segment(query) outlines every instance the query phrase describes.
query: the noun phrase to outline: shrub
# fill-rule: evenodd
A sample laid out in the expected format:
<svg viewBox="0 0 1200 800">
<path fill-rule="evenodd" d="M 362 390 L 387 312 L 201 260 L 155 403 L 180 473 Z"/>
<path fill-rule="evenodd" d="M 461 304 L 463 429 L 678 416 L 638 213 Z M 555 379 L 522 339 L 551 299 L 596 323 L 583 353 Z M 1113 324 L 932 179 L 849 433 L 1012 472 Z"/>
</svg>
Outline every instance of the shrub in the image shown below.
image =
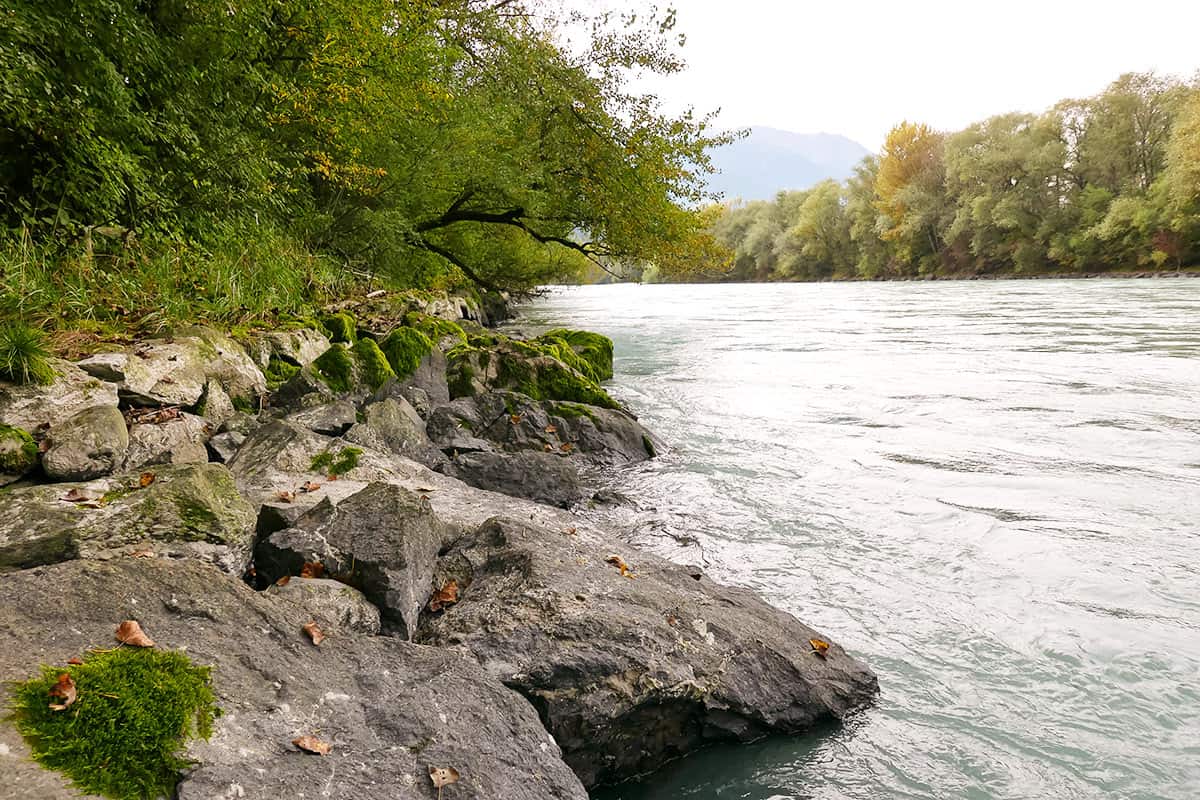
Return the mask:
<svg viewBox="0 0 1200 800">
<path fill-rule="evenodd" d="M 18 323 L 11 323 L 0 326 L 0 378 L 20 384 L 50 384 L 57 375 L 47 359 L 51 356 L 44 335 L 40 330 Z"/>
</svg>

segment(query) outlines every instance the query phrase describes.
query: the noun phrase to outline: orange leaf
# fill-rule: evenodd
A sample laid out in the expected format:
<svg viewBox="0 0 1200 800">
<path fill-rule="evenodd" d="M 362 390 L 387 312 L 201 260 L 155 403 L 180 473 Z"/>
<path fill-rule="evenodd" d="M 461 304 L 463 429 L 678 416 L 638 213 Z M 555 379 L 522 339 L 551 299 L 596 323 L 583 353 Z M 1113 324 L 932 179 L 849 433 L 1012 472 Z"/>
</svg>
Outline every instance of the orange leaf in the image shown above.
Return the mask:
<svg viewBox="0 0 1200 800">
<path fill-rule="evenodd" d="M 138 622 L 131 620 L 126 620 L 120 624 L 116 632 L 116 638 L 120 643 L 138 647 L 151 647 L 155 646 L 155 642 L 142 630 Z"/>
<path fill-rule="evenodd" d="M 291 579 L 291 575 L 284 575 L 279 578 L 274 584 L 281 587 L 287 585 Z"/>
<path fill-rule="evenodd" d="M 429 610 L 433 612 L 444 610 L 445 608 L 458 602 L 458 592 L 459 588 L 456 580 L 452 579 L 444 584 L 441 588 L 436 591 L 429 602 Z"/>
<path fill-rule="evenodd" d="M 633 579 L 634 575 L 624 560 L 618 555 L 613 555 L 607 556 L 606 562 L 618 567 L 621 576 Z"/>
<path fill-rule="evenodd" d="M 569 453 L 573 451 L 574 447 L 571 443 L 567 442 L 560 445 L 560 449 L 564 452 Z"/>
<path fill-rule="evenodd" d="M 77 692 L 75 684 L 69 673 L 63 673 L 58 676 L 57 683 L 50 689 L 49 694 L 51 698 L 57 698 L 61 700 L 61 703 L 49 703 L 49 709 L 56 711 L 60 711 L 64 710 L 75 702 L 77 697 Z"/>
<path fill-rule="evenodd" d="M 557 427 L 552 424 L 545 426 L 544 431 L 549 434 L 557 433 Z"/>
<path fill-rule="evenodd" d="M 518 414 L 513 414 L 510 416 L 510 420 L 513 425 L 519 425 L 522 421 L 522 415 Z"/>
<path fill-rule="evenodd" d="M 319 646 L 326 636 L 321 630 L 315 621 L 310 621 L 302 627 L 303 632 L 309 636 L 315 646 Z"/>
<path fill-rule="evenodd" d="M 828 642 L 815 638 L 809 640 L 809 643 L 815 653 L 821 658 L 825 658 L 830 646 Z"/>
<path fill-rule="evenodd" d="M 571 528 L 564 529 L 563 533 L 569 535 L 574 535 L 578 532 L 576 527 L 569 527 Z"/>
<path fill-rule="evenodd" d="M 300 488 L 301 492 L 308 493 L 315 492 L 321 488 L 321 484 L 311 481 L 306 481 Z"/>
<path fill-rule="evenodd" d="M 301 578 L 315 579 L 323 576 L 325 569 L 323 564 L 319 562 L 305 562 L 302 567 L 300 574 Z"/>
<path fill-rule="evenodd" d="M 155 558 L 155 552 L 150 549 L 138 549 L 140 550 L 135 550 L 128 553 L 129 556 L 135 558 Z"/>
<path fill-rule="evenodd" d="M 328 754 L 333 747 L 328 743 L 309 735 L 305 735 L 292 740 L 292 744 L 304 752 L 323 756 Z"/>
<path fill-rule="evenodd" d="M 444 768 L 429 766 L 429 773 L 433 786 L 439 790 L 439 796 L 443 787 L 458 782 L 460 778 L 459 772 L 455 769 L 451 767 Z"/>
<path fill-rule="evenodd" d="M 154 482 L 156 478 L 155 474 L 151 472 L 144 472 L 140 475 L 139 484 L 140 488 L 146 488 Z"/>
</svg>

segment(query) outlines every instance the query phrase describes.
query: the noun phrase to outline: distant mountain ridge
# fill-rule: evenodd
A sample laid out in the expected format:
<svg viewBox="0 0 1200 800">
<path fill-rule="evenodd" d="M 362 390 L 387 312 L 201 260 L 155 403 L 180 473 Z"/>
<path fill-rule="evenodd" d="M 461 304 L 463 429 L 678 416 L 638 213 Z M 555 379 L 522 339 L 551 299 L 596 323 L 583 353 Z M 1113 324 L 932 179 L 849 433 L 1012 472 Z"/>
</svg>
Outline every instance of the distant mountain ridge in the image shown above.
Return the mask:
<svg viewBox="0 0 1200 800">
<path fill-rule="evenodd" d="M 825 179 L 843 180 L 851 175 L 855 166 L 870 152 L 862 145 L 844 136 L 826 133 L 804 134 L 767 127 L 755 126 L 747 137 L 713 151 L 713 162 L 720 172 L 710 177 L 709 187 L 724 194 L 724 199 L 764 200 L 773 198 L 778 191 L 806 189 Z"/>
</svg>

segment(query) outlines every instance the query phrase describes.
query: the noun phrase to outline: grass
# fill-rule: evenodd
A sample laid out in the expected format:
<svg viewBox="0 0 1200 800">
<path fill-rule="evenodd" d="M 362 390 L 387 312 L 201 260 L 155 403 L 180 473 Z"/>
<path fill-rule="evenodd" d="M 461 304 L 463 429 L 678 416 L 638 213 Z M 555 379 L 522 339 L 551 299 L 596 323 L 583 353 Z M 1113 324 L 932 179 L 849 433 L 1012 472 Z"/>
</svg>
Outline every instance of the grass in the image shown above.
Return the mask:
<svg viewBox="0 0 1200 800">
<path fill-rule="evenodd" d="M 12 322 L 0 325 L 0 379 L 20 384 L 48 384 L 53 382 L 56 374 L 48 360 L 51 354 L 46 338 L 42 331 L 18 322 Z"/>
<path fill-rule="evenodd" d="M 119 648 L 111 651 L 94 651 L 81 665 L 62 667 L 42 666 L 41 675 L 13 687 L 11 717 L 39 763 L 66 775 L 79 790 L 122 800 L 145 800 L 173 795 L 181 771 L 190 765 L 182 754 L 189 737 L 209 738 L 217 711 L 208 668 L 195 666 L 183 653 L 150 649 Z M 63 711 L 49 709 L 49 691 L 62 673 L 69 673 L 77 686 L 77 701 Z"/>
<path fill-rule="evenodd" d="M 310 467 L 311 471 L 340 476 L 345 474 L 357 467 L 363 449 L 355 447 L 345 447 L 335 456 L 332 452 L 328 451 L 319 454 L 313 458 Z"/>
</svg>

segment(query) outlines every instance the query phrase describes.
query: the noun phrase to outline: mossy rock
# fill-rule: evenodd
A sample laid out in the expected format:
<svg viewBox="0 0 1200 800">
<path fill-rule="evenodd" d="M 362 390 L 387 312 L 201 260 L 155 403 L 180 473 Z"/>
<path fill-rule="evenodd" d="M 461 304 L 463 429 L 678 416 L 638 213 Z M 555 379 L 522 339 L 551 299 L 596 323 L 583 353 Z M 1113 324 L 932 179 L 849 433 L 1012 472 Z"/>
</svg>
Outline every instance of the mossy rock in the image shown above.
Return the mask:
<svg viewBox="0 0 1200 800">
<path fill-rule="evenodd" d="M 269 359 L 267 366 L 264 373 L 269 391 L 275 391 L 299 372 L 301 368 L 297 365 L 284 360 L 273 354 Z"/>
<path fill-rule="evenodd" d="M 397 377 L 397 373 L 393 368 L 388 359 L 374 340 L 369 338 L 363 338 L 354 344 L 353 350 L 358 362 L 360 379 L 373 390 L 379 389 L 387 380 Z"/>
<path fill-rule="evenodd" d="M 506 390 L 520 393 L 536 400 L 557 400 L 615 409 L 621 407 L 588 374 L 570 365 L 560 356 L 563 349 L 574 354 L 571 348 L 556 343 L 550 344 L 515 340 L 496 334 L 470 337 L 468 344 L 453 348 L 447 355 L 448 362 L 447 379 L 452 397 L 473 396 L 485 391 Z"/>
<path fill-rule="evenodd" d="M 332 476 L 342 476 L 357 467 L 363 450 L 357 447 L 344 447 L 336 454 L 331 451 L 327 451 L 320 453 L 313 458 L 310 467 L 311 471 L 323 473 Z"/>
<path fill-rule="evenodd" d="M 0 475 L 24 475 L 36 466 L 38 457 L 38 448 L 31 435 L 23 429 L 0 423 Z"/>
<path fill-rule="evenodd" d="M 468 336 L 461 325 L 451 321 L 420 312 L 411 312 L 405 315 L 404 322 L 406 326 L 414 328 L 423 334 L 432 342 L 445 349 L 468 343 Z"/>
<path fill-rule="evenodd" d="M 315 360 L 312 365 L 320 379 L 333 391 L 339 393 L 346 393 L 351 391 L 357 382 L 357 375 L 355 361 L 350 350 L 343 344 L 335 343 L 323 354 Z"/>
<path fill-rule="evenodd" d="M 557 347 L 560 358 L 573 367 L 598 382 L 613 378 L 613 342 L 609 338 L 594 332 L 578 330 L 556 329 L 546 333 L 536 339 L 537 343 Z"/>
<path fill-rule="evenodd" d="M 192 737 L 209 738 L 217 711 L 208 667 L 195 666 L 183 653 L 153 649 L 121 648 L 92 651 L 82 664 L 64 667 L 42 666 L 41 675 L 13 686 L 11 701 L 12 720 L 29 745 L 34 758 L 45 767 L 64 773 L 80 791 L 129 800 L 173 795 L 182 771 L 192 764 L 183 757 L 186 744 Z M 65 673 L 74 682 L 77 699 L 64 710 L 51 709 L 50 691 Z"/>
<path fill-rule="evenodd" d="M 414 373 L 422 361 L 432 350 L 434 345 L 429 336 L 414 327 L 399 327 L 390 332 L 382 342 L 381 350 L 397 377 L 404 378 Z"/>
<path fill-rule="evenodd" d="M 357 339 L 357 322 L 353 316 L 345 312 L 338 312 L 323 316 L 320 321 L 321 325 L 328 334 L 331 341 L 336 343 L 351 344 Z"/>
</svg>

